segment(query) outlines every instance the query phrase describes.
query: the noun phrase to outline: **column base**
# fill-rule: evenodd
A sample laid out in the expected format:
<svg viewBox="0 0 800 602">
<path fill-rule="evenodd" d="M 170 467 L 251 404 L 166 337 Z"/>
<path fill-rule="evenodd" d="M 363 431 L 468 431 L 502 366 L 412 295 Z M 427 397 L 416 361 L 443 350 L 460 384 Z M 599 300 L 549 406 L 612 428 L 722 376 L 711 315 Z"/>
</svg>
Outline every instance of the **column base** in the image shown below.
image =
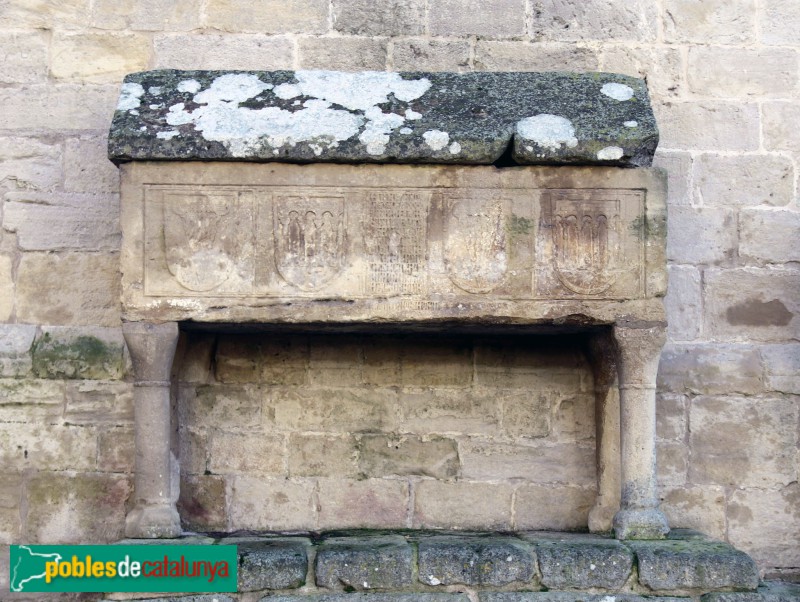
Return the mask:
<svg viewBox="0 0 800 602">
<path fill-rule="evenodd" d="M 159 538 L 172 538 L 180 536 L 182 532 L 179 515 L 174 505 L 138 505 L 126 516 L 125 537 L 154 539 Z"/>
<path fill-rule="evenodd" d="M 616 513 L 613 522 L 615 537 L 622 540 L 647 540 L 664 539 L 669 532 L 668 522 L 663 512 L 656 508 L 648 509 L 623 509 Z"/>
<path fill-rule="evenodd" d="M 613 518 L 619 507 L 618 499 L 613 505 L 599 500 L 590 511 L 588 517 L 588 525 L 590 533 L 604 533 L 612 530 Z"/>
</svg>

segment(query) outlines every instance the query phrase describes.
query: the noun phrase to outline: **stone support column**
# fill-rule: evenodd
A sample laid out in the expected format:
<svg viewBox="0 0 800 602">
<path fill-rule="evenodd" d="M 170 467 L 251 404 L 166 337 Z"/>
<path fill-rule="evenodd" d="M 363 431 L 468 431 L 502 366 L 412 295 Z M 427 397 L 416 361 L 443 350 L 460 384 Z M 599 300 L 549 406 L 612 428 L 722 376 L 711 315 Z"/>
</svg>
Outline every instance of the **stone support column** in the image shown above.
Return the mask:
<svg viewBox="0 0 800 602">
<path fill-rule="evenodd" d="M 171 420 L 170 393 L 170 377 L 179 331 L 177 323 L 173 322 L 159 324 L 140 322 L 123 323 L 123 332 L 132 360 L 134 375 L 135 436 L 135 505 L 126 518 L 126 536 L 137 538 L 165 538 L 178 536 L 181 532 L 180 520 L 176 507 L 178 484 L 173 477 L 175 462 L 170 450 Z"/>
<path fill-rule="evenodd" d="M 655 402 L 656 378 L 660 355 L 665 341 L 665 324 L 658 322 L 619 324 L 614 326 L 613 333 L 617 349 L 617 366 L 620 395 L 621 493 L 621 507 L 615 516 L 613 523 L 615 534 L 618 539 L 661 539 L 670 531 L 665 517 L 658 507 L 656 483 L 656 406 Z"/>
</svg>

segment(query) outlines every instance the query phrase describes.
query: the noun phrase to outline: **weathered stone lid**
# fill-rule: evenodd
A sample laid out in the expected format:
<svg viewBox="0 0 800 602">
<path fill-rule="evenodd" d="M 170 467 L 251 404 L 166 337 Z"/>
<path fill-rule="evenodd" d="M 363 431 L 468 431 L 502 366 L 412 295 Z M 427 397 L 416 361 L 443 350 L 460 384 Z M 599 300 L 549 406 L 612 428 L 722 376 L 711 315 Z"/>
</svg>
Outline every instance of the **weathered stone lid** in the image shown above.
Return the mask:
<svg viewBox="0 0 800 602">
<path fill-rule="evenodd" d="M 109 158 L 118 163 L 134 160 L 228 160 L 251 161 L 493 164 L 509 149 L 511 159 L 520 164 L 590 164 L 628 166 L 649 166 L 659 138 L 644 80 L 617 74 L 599 73 L 473 73 L 286 71 L 188 71 L 164 70 L 130 74 L 124 81 L 109 135 Z"/>
</svg>

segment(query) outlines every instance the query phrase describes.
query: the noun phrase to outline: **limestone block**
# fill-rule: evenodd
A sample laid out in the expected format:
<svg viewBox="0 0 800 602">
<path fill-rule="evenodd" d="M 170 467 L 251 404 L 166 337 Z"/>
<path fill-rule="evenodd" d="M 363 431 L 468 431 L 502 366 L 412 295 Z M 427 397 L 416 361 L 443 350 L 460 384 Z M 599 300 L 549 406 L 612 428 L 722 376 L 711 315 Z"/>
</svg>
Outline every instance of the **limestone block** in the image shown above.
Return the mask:
<svg viewBox="0 0 800 602">
<path fill-rule="evenodd" d="M 339 589 L 343 587 L 351 591 L 365 591 L 373 589 L 401 588 L 412 585 L 412 547 L 400 536 L 387 536 L 379 538 L 375 537 L 361 540 L 354 538 L 329 538 L 319 545 L 315 561 L 316 585 L 331 589 Z"/>
<path fill-rule="evenodd" d="M 521 0 L 492 0 L 488 1 L 470 0 L 465 1 L 449 0 L 441 0 L 430 5 L 428 11 L 429 29 L 432 36 L 463 36 L 476 35 L 484 39 L 518 37 L 525 33 L 525 6 Z"/>
<path fill-rule="evenodd" d="M 728 532 L 731 543 L 749 552 L 760 565 L 773 566 L 797 567 L 800 560 L 800 548 L 797 544 L 797 535 L 800 531 L 800 518 L 797 511 L 800 500 L 800 485 L 796 482 L 775 490 L 753 489 L 738 489 L 732 493 L 728 505 Z"/>
<path fill-rule="evenodd" d="M 530 547 L 516 539 L 500 537 L 434 536 L 420 539 L 418 550 L 418 571 L 419 581 L 427 585 L 439 585 L 502 586 L 512 583 L 529 583 L 535 575 L 535 557 Z"/>
<path fill-rule="evenodd" d="M 145 69 L 151 58 L 151 44 L 148 38 L 140 34 L 72 33 L 62 33 L 56 32 L 51 43 L 50 74 L 58 80 L 64 80 L 97 83 L 117 82 L 124 74 Z"/>
<path fill-rule="evenodd" d="M 731 209 L 706 207 L 700 208 L 682 206 L 668 208 L 669 227 L 667 237 L 667 253 L 670 260 L 676 263 L 689 264 L 711 264 L 727 262 L 733 258 L 737 244 L 737 230 L 735 214 Z"/>
<path fill-rule="evenodd" d="M 538 438 L 545 437 L 551 434 L 553 414 L 556 407 L 566 411 L 568 404 L 577 400 L 588 400 L 588 396 L 565 397 L 546 391 L 522 391 L 518 389 L 508 389 L 494 388 L 490 392 L 497 397 L 502 407 L 503 425 L 503 431 L 513 437 Z M 558 425 L 564 427 L 563 421 Z M 573 423 L 573 427 L 580 426 Z"/>
<path fill-rule="evenodd" d="M 4 130 L 27 132 L 38 129 L 47 130 L 103 130 L 108 127 L 108 116 L 113 110 L 118 94 L 118 86 L 87 86 L 76 84 L 25 85 L 20 88 L 0 88 L 0 106 L 4 107 L 0 115 L 0 127 Z"/>
<path fill-rule="evenodd" d="M 62 156 L 60 145 L 44 143 L 32 138 L 14 137 L 1 137 L 0 142 L 0 181 L 4 187 L 14 190 L 52 190 L 60 184 L 62 176 L 61 166 Z"/>
<path fill-rule="evenodd" d="M 182 428 L 179 421 L 179 439 L 178 443 L 179 449 L 180 467 L 184 475 L 193 475 L 191 476 L 209 474 L 208 466 L 209 462 L 210 435 L 210 431 L 206 429 L 198 429 Z"/>
<path fill-rule="evenodd" d="M 409 476 L 414 475 L 445 479 L 456 477 L 459 472 L 459 463 L 457 446 L 453 439 L 437 437 L 427 439 L 412 435 L 365 434 L 360 438 L 358 464 L 360 472 L 371 477 L 378 477 L 390 475 Z"/>
<path fill-rule="evenodd" d="M 88 427 L 67 425 L 63 426 L 42 424 L 38 423 L 0 423 L 0 466 L 12 466 L 19 470 L 30 468 L 40 470 L 61 471 L 65 470 L 80 471 L 92 471 L 96 470 L 97 438 L 95 430 Z"/>
<path fill-rule="evenodd" d="M 100 471 L 131 473 L 134 469 L 134 435 L 132 427 L 115 427 L 98 432 L 97 445 L 98 449 L 97 466 Z"/>
<path fill-rule="evenodd" d="M 315 516 L 313 495 L 315 486 L 313 482 L 302 480 L 268 479 L 261 477 L 236 476 L 232 478 L 228 511 L 228 530 L 248 529 L 255 530 L 310 530 L 315 528 Z"/>
<path fill-rule="evenodd" d="M 107 137 L 81 137 L 67 139 L 65 146 L 64 163 L 65 180 L 64 185 L 65 190 L 72 192 L 89 193 L 119 193 L 119 174 L 117 169 L 107 158 Z"/>
<path fill-rule="evenodd" d="M 289 436 L 288 451 L 288 466 L 289 476 L 347 477 L 355 478 L 359 473 L 357 458 L 358 454 L 356 441 L 351 435 L 336 436 L 306 435 L 293 434 Z"/>
<path fill-rule="evenodd" d="M 596 481 L 595 454 L 594 446 L 571 443 L 564 444 L 527 446 L 496 443 L 484 443 L 473 440 L 460 442 L 460 455 L 463 478 L 486 481 L 497 480 L 523 479 L 535 483 L 562 484 L 590 486 Z"/>
<path fill-rule="evenodd" d="M 407 526 L 407 512 L 409 493 L 409 486 L 405 480 L 375 479 L 357 480 L 319 479 L 319 529 L 346 528 L 402 528 Z"/>
<path fill-rule="evenodd" d="M 629 578 L 632 569 L 633 555 L 630 550 L 616 540 L 590 535 L 545 534 L 532 536 L 528 540 L 535 544 L 541 575 L 541 584 L 550 589 L 582 589 L 597 588 L 617 590 L 621 589 Z"/>
<path fill-rule="evenodd" d="M 687 419 L 686 410 L 688 403 L 686 396 L 666 393 L 661 393 L 657 395 L 656 406 L 657 417 L 656 430 L 658 439 L 663 440 L 684 441 L 687 430 Z"/>
<path fill-rule="evenodd" d="M 286 37 L 276 37 L 260 34 L 223 34 L 204 33 L 202 34 L 159 34 L 154 37 L 154 67 L 159 68 L 200 69 L 288 69 L 294 67 L 294 41 Z"/>
<path fill-rule="evenodd" d="M 588 441 L 594 439 L 596 435 L 595 412 L 596 397 L 592 392 L 582 394 L 563 397 L 553 406 L 554 414 L 552 419 L 551 438 L 556 441 L 563 442 Z M 519 425 L 523 428 L 511 428 L 508 420 L 510 413 L 504 412 L 504 429 L 510 434 L 526 438 L 531 437 L 530 432 L 526 432 L 525 425 Z M 526 405 L 532 405 L 529 398 Z"/>
<path fill-rule="evenodd" d="M 298 33 L 325 33 L 328 29 L 329 8 L 327 0 L 268 0 L 254 4 L 248 0 L 210 0 L 205 6 L 205 26 L 231 33 L 244 32 L 275 34 Z"/>
<path fill-rule="evenodd" d="M 394 390 L 380 389 L 371 390 L 362 388 L 345 389 L 316 387 L 318 388 L 270 389 L 268 404 L 274 413 L 276 426 L 283 429 L 294 430 L 348 433 L 362 431 L 391 429 L 394 423 L 393 414 L 396 406 L 397 394 Z"/>
<path fill-rule="evenodd" d="M 61 424 L 64 410 L 65 389 L 64 383 L 49 380 L 17 379 L 5 379 L 0 379 L 0 421 L 12 423 L 51 424 Z"/>
<path fill-rule="evenodd" d="M 177 505 L 183 527 L 189 530 L 194 530 L 203 532 L 214 531 L 223 531 L 227 530 L 226 499 L 226 481 L 224 477 L 209 475 L 185 475 L 181 477 L 180 488 L 180 495 Z"/>
<path fill-rule="evenodd" d="M 22 498 L 22 479 L 20 475 L 16 474 L 0 474 L 0 541 L 3 545 L 7 545 L 19 541 L 19 537 L 21 525 L 20 520 L 20 505 Z"/>
<path fill-rule="evenodd" d="M 744 258 L 761 263 L 783 263 L 793 261 L 800 261 L 800 249 L 796 243 L 800 234 L 800 212 L 785 210 L 774 210 L 754 208 L 743 210 L 740 214 L 739 220 L 740 226 L 740 238 L 739 255 Z"/>
<path fill-rule="evenodd" d="M 372 337 L 364 341 L 364 357 L 363 376 L 365 384 L 383 386 L 399 385 L 401 381 L 400 365 L 401 357 L 401 346 L 395 343 L 387 341 L 381 337 Z"/>
<path fill-rule="evenodd" d="M 264 392 L 259 388 L 250 386 L 200 386 L 195 389 L 190 387 L 180 389 L 178 401 L 179 424 L 192 428 L 221 428 L 257 430 L 262 427 L 262 409 Z"/>
<path fill-rule="evenodd" d="M 341 335 L 332 337 L 310 337 L 309 344 L 308 374 L 310 384 L 315 385 L 340 386 L 356 386 L 363 383 L 362 365 L 363 361 L 363 350 L 359 339 Z"/>
<path fill-rule="evenodd" d="M 764 205 L 781 206 L 789 204 L 794 196 L 794 171 L 792 163 L 787 157 L 772 155 L 724 156 L 711 154 L 701 154 L 694 159 L 694 181 L 696 188 L 696 199 L 708 206 L 745 206 Z"/>
<path fill-rule="evenodd" d="M 689 205 L 692 199 L 691 182 L 693 159 L 689 153 L 657 149 L 653 165 L 663 169 L 667 172 L 668 182 L 668 198 L 667 202 L 668 206 Z"/>
<path fill-rule="evenodd" d="M 586 530 L 588 523 L 588 515 L 596 500 L 596 491 L 594 487 L 580 487 L 566 486 L 554 487 L 547 485 L 521 485 L 516 493 L 515 504 L 515 530 Z"/>
<path fill-rule="evenodd" d="M 687 445 L 682 442 L 663 441 L 659 441 L 656 446 L 657 452 L 657 482 L 659 486 L 666 487 L 680 486 L 686 483 L 689 461 L 689 449 Z"/>
<path fill-rule="evenodd" d="M 112 30 L 167 31 L 186 31 L 199 28 L 200 24 L 200 6 L 191 0 L 180 0 L 168 2 L 161 0 L 97 0 L 92 3 L 91 20 L 93 28 Z"/>
<path fill-rule="evenodd" d="M 214 333 L 194 332 L 182 332 L 179 339 L 174 362 L 174 376 L 180 383 L 189 383 L 206 384 L 211 380 L 211 369 L 217 344 L 217 338 Z"/>
<path fill-rule="evenodd" d="M 30 192 L 7 193 L 7 200 L 5 204 L 3 226 L 5 230 L 17 233 L 18 243 L 21 249 L 33 251 L 68 250 L 73 249 L 89 251 L 118 250 L 120 242 L 118 199 L 115 195 L 73 194 Z"/>
<path fill-rule="evenodd" d="M 800 394 L 800 344 L 787 344 L 785 345 L 765 345 L 761 347 L 761 353 L 765 368 L 766 390 L 790 394 Z"/>
<path fill-rule="evenodd" d="M 83 327 L 45 327 L 35 340 L 31 350 L 34 374 L 42 378 L 88 379 L 98 380 L 123 378 L 125 368 L 125 347 L 121 331 L 117 328 Z"/>
<path fill-rule="evenodd" d="M 690 91 L 696 94 L 725 98 L 738 97 L 784 97 L 797 86 L 798 79 L 798 56 L 796 50 L 784 49 L 754 49 L 696 46 L 688 50 L 688 81 Z"/>
<path fill-rule="evenodd" d="M 303 37 L 298 39 L 298 66 L 303 69 L 334 69 L 344 71 L 384 70 L 386 66 L 387 54 L 387 41 L 378 39 L 355 37 L 337 37 L 333 38 L 321 37 Z"/>
<path fill-rule="evenodd" d="M 654 98 L 669 98 L 681 96 L 686 88 L 684 72 L 684 61 L 678 48 L 646 46 L 616 45 L 608 45 L 601 48 L 600 53 L 600 62 L 602 70 L 611 72 L 620 73 L 636 77 L 646 77 L 649 91 Z"/>
<path fill-rule="evenodd" d="M 800 273 L 794 270 L 744 268 L 731 270 L 708 270 L 705 274 L 705 333 L 719 339 L 777 342 L 799 337 L 800 332 L 800 299 L 796 293 L 800 288 Z"/>
<path fill-rule="evenodd" d="M 667 516 L 671 528 L 686 528 L 699 530 L 713 538 L 726 538 L 726 503 L 725 488 L 717 486 L 691 486 L 681 485 L 679 488 L 663 487 L 660 494 L 661 508 Z"/>
<path fill-rule="evenodd" d="M 572 43 L 550 42 L 538 42 L 533 44 L 525 41 L 496 41 L 479 39 L 476 44 L 474 61 L 477 69 L 492 71 L 593 71 L 598 69 L 598 59 L 595 50 Z M 609 69 L 610 72 L 622 72 L 615 69 Z M 395 46 L 395 58 L 397 55 L 397 46 Z"/>
<path fill-rule="evenodd" d="M 499 398 L 493 390 L 457 389 L 436 389 L 430 390 L 408 388 L 400 390 L 398 402 L 401 415 L 400 420 L 400 431 L 421 434 L 457 432 L 476 434 L 495 434 L 501 432 L 501 420 L 502 412 Z"/>
<path fill-rule="evenodd" d="M 487 483 L 460 481 L 449 482 L 425 480 L 416 484 L 415 490 L 413 527 L 418 528 L 483 529 L 503 529 L 507 530 L 511 528 L 511 508 L 512 486 L 506 483 Z"/>
<path fill-rule="evenodd" d="M 799 408 L 791 398 L 755 399 L 751 398 L 699 396 L 692 401 L 690 412 L 692 461 L 689 473 L 691 482 L 700 484 L 729 485 L 740 487 L 771 487 L 788 484 L 796 479 L 795 450 L 798 443 L 797 423 Z"/>
<path fill-rule="evenodd" d="M 755 38 L 756 5 L 754 0 L 706 0 L 699 2 L 692 0 L 667 0 L 664 9 L 664 31 L 665 41 L 673 43 L 730 44 L 753 42 Z"/>
<path fill-rule="evenodd" d="M 92 325 L 106 327 L 118 326 L 120 321 L 119 298 L 119 259 L 116 253 L 93 254 L 85 253 L 69 253 L 55 254 L 31 252 L 23 254 L 19 264 L 17 282 L 17 319 L 23 322 L 47 324 L 78 325 Z"/>
<path fill-rule="evenodd" d="M 532 18 L 531 35 L 535 41 L 547 40 L 566 41 L 599 40 L 630 41 L 656 41 L 658 11 L 655 5 L 648 2 L 637 0 L 620 5 L 613 5 L 600 0 L 562 2 L 557 0 L 544 0 L 536 3 Z"/>
<path fill-rule="evenodd" d="M 30 351 L 36 332 L 36 326 L 20 324 L 0 324 L 0 377 L 21 377 L 29 374 L 32 367 Z M 2 268 L 2 262 L 0 259 L 0 281 L 3 281 Z M 0 319 L 3 314 L 0 310 Z"/>
<path fill-rule="evenodd" d="M 464 71 L 468 69 L 470 57 L 470 43 L 465 40 L 449 40 L 417 38 L 397 39 L 392 42 L 393 49 L 392 54 L 393 68 L 402 71 L 424 70 L 429 71 Z"/>
<path fill-rule="evenodd" d="M 800 118 L 800 104 L 795 102 L 779 101 L 763 102 L 762 109 L 763 120 L 762 124 L 764 144 L 767 150 L 782 150 L 794 152 L 800 152 L 800 133 L 794 128 L 786 128 L 785 124 L 794 122 Z"/>
<path fill-rule="evenodd" d="M 221 545 L 237 544 L 239 557 L 238 578 L 238 591 L 247 591 L 287 589 L 299 588 L 305 584 L 308 567 L 308 549 L 311 544 L 310 540 L 302 538 L 226 538 L 220 541 Z"/>
<path fill-rule="evenodd" d="M 763 389 L 761 360 L 757 348 L 749 345 L 711 344 L 668 344 L 662 353 L 659 367 L 658 386 L 660 390 L 679 393 L 714 394 L 740 393 L 745 394 L 759 393 Z"/>
<path fill-rule="evenodd" d="M 759 147 L 759 108 L 753 103 L 738 103 L 727 101 L 704 101 L 676 102 L 668 101 L 660 104 L 654 104 L 654 108 L 661 133 L 661 147 L 665 149 L 721 151 L 756 151 Z"/>
<path fill-rule="evenodd" d="M 426 4 L 421 0 L 391 0 L 387 2 L 375 3 L 368 0 L 333 0 L 332 7 L 333 29 L 341 33 L 364 36 L 381 36 L 418 35 L 424 33 L 426 13 Z"/>
<path fill-rule="evenodd" d="M 218 342 L 216 356 L 216 379 L 224 383 L 257 382 L 273 385 L 304 385 L 307 381 L 308 357 L 308 346 L 306 337 L 269 337 L 249 336 L 222 336 Z"/>
<path fill-rule="evenodd" d="M 0 255 L 0 282 L 4 283 L 0 291 L 0 321 L 4 322 L 10 320 L 14 310 L 14 299 L 15 287 L 12 275 L 13 266 L 11 257 L 4 255 Z M 22 362 L 14 361 L 9 358 L 3 357 L 0 361 L 0 366 L 4 375 L 8 371 L 22 371 L 27 370 L 24 364 L 28 362 L 30 358 L 25 358 Z M 15 360 L 22 358 L 13 358 Z"/>
<path fill-rule="evenodd" d="M 664 301 L 668 319 L 668 336 L 670 341 L 688 341 L 696 339 L 700 336 L 702 327 L 702 301 L 701 274 L 697 268 L 690 266 L 681 266 L 673 265 L 668 267 L 668 291 Z"/>
<path fill-rule="evenodd" d="M 659 541 L 633 541 L 628 544 L 635 552 L 638 564 L 640 583 L 656 592 L 682 591 L 695 589 L 708 591 L 709 589 L 730 588 L 753 590 L 758 586 L 759 580 L 757 567 L 750 557 L 727 544 L 708 540 L 677 540 L 672 539 Z"/>
<path fill-rule="evenodd" d="M 89 9 L 89 0 L 10 0 L 3 5 L 2 15 L 5 28 L 53 30 L 54 28 L 71 30 L 85 28 Z"/>
<path fill-rule="evenodd" d="M 474 373 L 472 347 L 465 344 L 445 345 L 417 342 L 402 345 L 400 368 L 401 376 L 401 384 L 407 386 L 424 387 L 471 386 Z"/>
<path fill-rule="evenodd" d="M 62 543 L 73 543 L 89 541 L 100 543 L 118 541 L 123 535 L 125 520 L 125 504 L 133 489 L 129 477 L 110 475 L 78 474 L 74 475 L 43 472 L 32 476 L 28 484 L 27 502 L 28 506 L 27 525 L 28 539 L 33 542 Z"/>
<path fill-rule="evenodd" d="M 280 435 L 269 435 L 259 432 L 252 433 L 230 432 L 216 430 L 211 434 L 209 470 L 213 473 L 224 474 L 246 473 L 251 474 L 281 475 L 285 473 L 284 462 L 284 437 Z"/>
<path fill-rule="evenodd" d="M 759 12 L 760 36 L 762 43 L 770 45 L 797 45 L 797 32 L 800 27 L 800 7 L 792 0 L 766 0 Z"/>
<path fill-rule="evenodd" d="M 109 382 L 85 380 L 76 382 L 69 382 L 66 386 L 66 406 L 64 414 L 65 421 L 71 424 L 106 424 L 120 426 L 132 425 L 134 408 L 132 387 L 129 383 Z"/>
<path fill-rule="evenodd" d="M 0 77 L 0 83 L 28 83 L 42 81 L 47 77 L 47 40 L 44 32 L 14 32 L 0 34 L 0 59 L 4 67 Z"/>
<path fill-rule="evenodd" d="M 560 393 L 576 393 L 584 390 L 583 378 L 588 370 L 585 359 L 571 340 L 561 337 L 534 340 L 508 340 L 501 344 L 489 342 L 476 347 L 475 354 L 476 383 L 480 385 L 508 388 L 523 388 L 529 390 L 554 390 Z"/>
</svg>

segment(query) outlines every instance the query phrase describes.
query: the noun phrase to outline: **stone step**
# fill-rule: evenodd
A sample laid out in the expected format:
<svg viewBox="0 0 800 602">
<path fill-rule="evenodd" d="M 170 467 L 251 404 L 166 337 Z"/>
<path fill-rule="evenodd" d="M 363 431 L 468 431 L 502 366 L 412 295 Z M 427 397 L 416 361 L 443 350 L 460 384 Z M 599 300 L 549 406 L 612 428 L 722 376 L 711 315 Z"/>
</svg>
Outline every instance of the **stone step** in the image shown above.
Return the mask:
<svg viewBox="0 0 800 602">
<path fill-rule="evenodd" d="M 747 554 L 695 531 L 675 530 L 668 539 L 656 541 L 619 541 L 603 535 L 542 532 L 514 533 L 449 533 L 416 531 L 331 533 L 319 535 L 260 535 L 213 537 L 188 537 L 151 543 L 238 545 L 239 558 L 239 593 L 183 597 L 174 595 L 163 599 L 199 602 L 264 599 L 274 602 L 574 602 L 624 602 L 669 600 L 704 597 L 706 602 L 781 602 L 800 592 L 798 588 L 759 587 L 757 566 Z M 131 599 L 117 593 L 107 599 Z"/>
</svg>

